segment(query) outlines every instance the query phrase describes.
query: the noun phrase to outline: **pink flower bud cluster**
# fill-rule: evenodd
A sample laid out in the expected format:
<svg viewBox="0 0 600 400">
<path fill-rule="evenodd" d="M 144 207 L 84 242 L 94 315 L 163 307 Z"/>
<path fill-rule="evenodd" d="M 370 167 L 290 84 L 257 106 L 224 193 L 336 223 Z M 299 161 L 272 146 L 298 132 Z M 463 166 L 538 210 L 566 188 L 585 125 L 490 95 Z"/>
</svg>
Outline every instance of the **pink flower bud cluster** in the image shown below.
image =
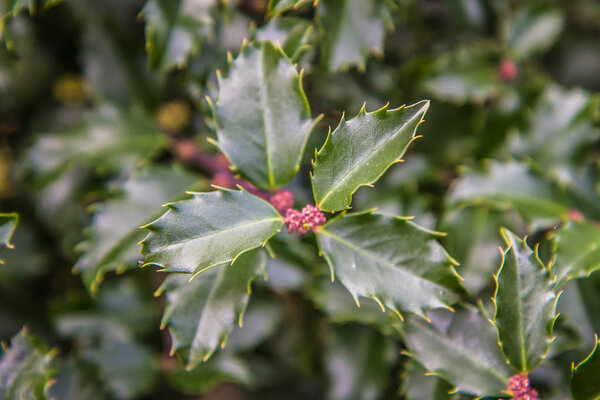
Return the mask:
<svg viewBox="0 0 600 400">
<path fill-rule="evenodd" d="M 320 211 L 318 207 L 309 204 L 301 211 L 290 208 L 286 211 L 286 215 L 284 221 L 285 224 L 289 233 L 294 233 L 305 234 L 318 226 L 323 224 L 326 220 L 324 214 Z"/>
<path fill-rule="evenodd" d="M 512 376 L 509 380 L 507 390 L 511 392 L 513 396 L 512 399 L 515 400 L 540 400 L 538 393 L 530 387 L 530 383 L 527 374 L 523 373 Z"/>
<path fill-rule="evenodd" d="M 498 70 L 498 74 L 500 79 L 504 82 L 510 83 L 516 79 L 518 74 L 518 69 L 516 64 L 513 60 L 509 59 L 503 59 L 500 63 Z"/>
<path fill-rule="evenodd" d="M 281 213 L 284 213 L 293 206 L 294 202 L 294 197 L 291 191 L 284 190 L 280 190 L 271 196 L 269 200 L 272 205 Z"/>
</svg>

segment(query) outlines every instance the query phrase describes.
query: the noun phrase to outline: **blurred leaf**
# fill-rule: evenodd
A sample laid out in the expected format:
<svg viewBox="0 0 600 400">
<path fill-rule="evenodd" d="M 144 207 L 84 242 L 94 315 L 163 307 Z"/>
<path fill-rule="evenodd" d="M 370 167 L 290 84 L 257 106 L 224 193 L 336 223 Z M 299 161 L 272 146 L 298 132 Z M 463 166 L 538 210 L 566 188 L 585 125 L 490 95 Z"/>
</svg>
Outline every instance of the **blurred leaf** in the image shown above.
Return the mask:
<svg viewBox="0 0 600 400">
<path fill-rule="evenodd" d="M 263 245 L 283 227 L 283 219 L 269 203 L 243 190 L 237 191 L 219 188 L 218 191 L 205 193 L 189 192 L 193 197 L 187 200 L 166 204 L 169 210 L 155 221 L 145 226 L 150 232 L 142 243 L 142 254 L 146 257 L 144 265 L 156 265 L 169 272 L 182 272 L 197 275 L 215 266 L 232 263 L 242 254 Z"/>
<path fill-rule="evenodd" d="M 13 400 L 46 400 L 46 390 L 50 385 L 54 372 L 50 365 L 55 352 L 49 350 L 36 338 L 23 329 L 15 336 L 11 340 L 9 348 L 4 346 L 0 362 L 0 395 L 2 399 Z"/>
<path fill-rule="evenodd" d="M 83 399 L 90 400 L 107 400 L 108 398 L 104 392 L 102 385 L 94 375 L 94 371 L 83 363 L 72 360 L 68 360 L 58 364 L 58 368 L 59 372 L 55 378 L 56 382 L 52 384 L 48 390 L 48 398 L 58 400 L 79 400 Z"/>
<path fill-rule="evenodd" d="M 509 377 L 514 373 L 505 361 L 498 343 L 496 331 L 486 317 L 471 309 L 465 310 L 461 309 L 453 313 L 446 311 L 438 311 L 428 313 L 434 323 L 428 323 L 418 318 L 413 317 L 404 326 L 405 341 L 409 352 L 409 356 L 417 361 L 430 372 L 443 378 L 456 387 L 458 392 L 486 397 L 505 396 L 502 391 L 506 388 Z"/>
<path fill-rule="evenodd" d="M 377 181 L 392 164 L 399 162 L 410 144 L 415 138 L 416 130 L 429 106 L 427 100 L 408 107 L 404 106 L 388 111 L 387 106 L 368 114 L 364 106 L 356 117 L 348 121 L 343 118 L 337 128 L 329 134 L 325 143 L 316 155 L 313 167 L 314 172 L 312 178 L 313 192 L 317 206 L 324 211 L 334 212 L 350 207 L 353 193 L 361 186 L 368 186 Z"/>
<path fill-rule="evenodd" d="M 268 337 L 273 335 L 282 318 L 282 314 L 281 305 L 273 299 L 268 297 L 262 297 L 253 295 L 243 315 L 243 325 L 235 328 L 231 333 L 227 341 L 227 349 L 232 352 L 247 351 L 253 349 L 265 341 Z M 265 273 L 264 270 L 259 272 Z"/>
<path fill-rule="evenodd" d="M 389 17 L 386 2 L 382 0 L 320 0 L 318 6 L 318 14 L 324 34 L 322 44 L 322 61 L 325 69 L 334 71 L 356 66 L 360 69 L 364 70 L 366 66 L 366 59 L 372 52 L 382 56 L 385 34 L 385 26 Z"/>
<path fill-rule="evenodd" d="M 212 12 L 217 5 L 217 0 L 148 0 L 140 13 L 146 24 L 146 46 L 148 53 L 149 64 L 151 68 L 163 71 L 167 71 L 173 68 L 183 68 L 186 64 L 190 55 L 196 55 L 200 50 L 203 42 L 211 33 L 213 22 Z"/>
<path fill-rule="evenodd" d="M 72 313 L 57 317 L 57 330 L 64 336 L 74 339 L 78 349 L 81 360 L 90 363 L 96 367 L 103 382 L 103 386 L 108 388 L 117 398 L 132 399 L 149 392 L 154 384 L 157 374 L 156 361 L 152 353 L 145 347 L 137 343 L 133 338 L 129 330 L 111 318 L 93 313 Z"/>
<path fill-rule="evenodd" d="M 269 42 L 249 44 L 243 47 L 238 57 L 232 61 L 228 78 L 219 79 L 219 94 L 213 109 L 218 139 L 217 145 L 226 155 L 236 171 L 260 188 L 273 190 L 288 183 L 298 172 L 306 143 L 316 121 L 311 118 L 310 109 L 302 87 L 301 75 L 281 50 Z"/>
<path fill-rule="evenodd" d="M 571 279 L 587 277 L 595 271 L 600 269 L 600 227 L 593 223 L 589 222 L 575 222 L 571 221 L 553 233 L 551 237 L 554 239 L 554 250 L 556 255 L 556 259 L 552 266 L 552 271 L 556 278 L 559 286 L 561 286 Z"/>
<path fill-rule="evenodd" d="M 433 63 L 431 75 L 422 80 L 424 90 L 440 100 L 456 103 L 473 102 L 480 104 L 486 101 L 499 96 L 504 89 L 500 86 L 500 81 L 497 75 L 497 62 L 498 56 L 488 48 L 468 47 L 470 48 L 460 48 L 439 58 Z"/>
<path fill-rule="evenodd" d="M 574 400 L 596 400 L 600 398 L 600 380 L 598 380 L 598 371 L 600 368 L 600 351 L 598 350 L 600 341 L 596 337 L 596 343 L 590 355 L 584 360 L 576 366 L 572 366 L 571 377 L 571 392 Z"/>
<path fill-rule="evenodd" d="M 549 49 L 557 39 L 561 32 L 563 27 L 563 16 L 556 10 L 538 7 L 531 4 L 521 8 L 513 18 L 509 19 L 504 30 L 504 39 L 507 43 L 511 55 L 517 59 L 522 59 L 535 55 Z"/>
<path fill-rule="evenodd" d="M 517 156 L 530 158 L 545 168 L 558 170 L 564 179 L 564 170 L 581 163 L 585 158 L 581 157 L 600 136 L 597 129 L 594 125 L 594 115 L 598 102 L 596 98 L 579 89 L 564 90 L 557 86 L 552 85 L 545 89 L 531 115 L 529 123 L 529 131 L 513 136 L 509 142 L 512 154 Z"/>
<path fill-rule="evenodd" d="M 22 12 L 28 12 L 30 15 L 34 15 L 45 8 L 60 2 L 62 0 L 2 0 L 0 3 L 0 40 L 3 39 L 4 28 L 7 18 L 13 17 Z"/>
<path fill-rule="evenodd" d="M 363 299 L 358 308 L 351 295 L 340 282 L 332 282 L 328 279 L 319 279 L 310 286 L 308 296 L 315 304 L 317 308 L 324 312 L 332 322 L 339 323 L 355 322 L 376 327 L 385 335 L 398 336 L 401 324 L 397 317 L 392 311 L 388 310 L 382 312 L 381 308 L 373 299 Z"/>
<path fill-rule="evenodd" d="M 135 171 L 116 184 L 119 190 L 115 197 L 94 207 L 94 218 L 88 232 L 87 239 L 78 246 L 78 250 L 82 253 L 74 267 L 81 275 L 87 289 L 95 293 L 106 272 L 115 270 L 120 272 L 136 266 L 141 257 L 138 244 L 144 237 L 144 232 L 138 227 L 153 220 L 160 212 L 160 206 L 171 200 L 182 197 L 183 192 L 195 182 L 195 177 L 181 170 L 156 167 L 147 170 Z"/>
<path fill-rule="evenodd" d="M 259 41 L 270 41 L 276 44 L 278 43 L 289 58 L 293 60 L 297 59 L 299 54 L 308 47 L 313 31 L 312 26 L 308 20 L 295 17 L 274 17 L 269 20 L 269 22 L 256 31 L 256 39 Z"/>
<path fill-rule="evenodd" d="M 530 170 L 526 165 L 512 161 L 503 163 L 491 161 L 482 172 L 469 170 L 456 180 L 448 195 L 448 201 L 450 205 L 465 204 L 489 204 L 495 207 L 506 208 L 514 207 L 526 220 L 547 220 L 554 221 L 567 213 L 567 208 L 564 204 L 563 197 L 552 183 Z"/>
<path fill-rule="evenodd" d="M 107 106 L 84 115 L 83 119 L 65 132 L 47 133 L 40 135 L 32 147 L 23 163 L 27 171 L 31 173 L 37 182 L 44 183 L 54 180 L 61 174 L 74 165 L 83 165 L 105 171 L 112 171 L 132 166 L 141 159 L 149 158 L 155 152 L 162 147 L 164 140 L 150 116 L 136 108 L 129 110 L 117 110 Z"/>
<path fill-rule="evenodd" d="M 510 231 L 503 229 L 501 232 L 507 247 L 503 254 L 503 262 L 496 278 L 496 291 L 493 299 L 495 306 L 494 323 L 498 331 L 499 343 L 509 365 L 519 372 L 530 372 L 545 359 L 553 340 L 553 326 L 557 317 L 556 308 L 558 297 L 548 269 L 540 260 L 537 253 L 531 250 L 524 239 L 519 239 Z"/>
<path fill-rule="evenodd" d="M 455 262 L 435 240 L 441 234 L 422 228 L 404 218 L 366 212 L 344 215 L 334 219 L 318 229 L 317 234 L 319 246 L 331 268 L 332 278 L 335 274 L 350 292 L 358 305 L 358 296 L 373 298 L 382 308 L 386 307 L 398 314 L 404 311 L 424 316 L 424 310 L 441 307 L 447 308 L 459 299 L 458 293 L 463 291 L 459 276 L 454 269 Z"/>
<path fill-rule="evenodd" d="M 474 205 L 455 210 L 446 212 L 445 217 L 439 229 L 447 234 L 443 240 L 445 247 L 450 255 L 461 264 L 456 268 L 464 280 L 464 286 L 472 292 L 477 293 L 493 283 L 492 275 L 497 272 L 501 259 L 501 252 L 498 251 L 501 241 L 498 235 L 500 227 L 506 226 L 513 230 L 524 231 L 526 227 L 515 212 L 507 212 L 493 209 L 484 205 L 480 206 Z"/>
<path fill-rule="evenodd" d="M 47 271 L 48 251 L 42 247 L 42 243 L 38 239 L 34 227 L 24 221 L 20 221 L 19 226 L 11 240 L 11 244 L 14 243 L 14 248 L 3 256 L 4 265 L 0 266 L 0 285 L 5 286 L 13 285 L 17 282 L 22 282 L 30 280 L 35 277 L 38 277 Z"/>
<path fill-rule="evenodd" d="M 177 353 L 184 362 L 189 371 L 199 363 L 208 359 L 220 345 L 224 347 L 236 323 L 242 324 L 243 315 L 249 300 L 251 283 L 264 272 L 266 264 L 265 254 L 260 250 L 255 250 L 238 258 L 233 264 L 210 269 L 189 282 L 189 275 L 171 274 L 158 290 L 156 294 L 166 293 L 167 303 L 162 322 L 163 327 L 168 326 L 172 340 L 171 354 Z"/>
<path fill-rule="evenodd" d="M 352 325 L 330 326 L 325 355 L 325 360 L 329 381 L 328 399 L 337 400 L 355 399 L 374 400 L 379 399 L 387 385 L 396 351 L 392 341 L 383 337 L 373 329 L 363 326 L 351 324 Z"/>
<path fill-rule="evenodd" d="M 402 383 L 401 392 L 406 400 L 458 400 L 469 399 L 472 397 L 462 394 L 451 394 L 454 388 L 450 384 L 438 376 L 427 374 L 427 371 L 414 360 L 409 360 L 404 369 L 402 375 Z"/>
<path fill-rule="evenodd" d="M 11 243 L 11 239 L 18 223 L 19 217 L 17 213 L 0 213 L 0 250 L 7 249 L 5 248 L 11 249 L 15 246 Z M 5 262 L 0 258 L 0 265 Z"/>
<path fill-rule="evenodd" d="M 167 375 L 170 384 L 180 391 L 188 395 L 203 394 L 217 384 L 224 382 L 231 382 L 246 385 L 251 385 L 254 381 L 253 371 L 250 365 L 247 364 L 244 359 L 235 357 L 231 353 L 224 351 L 216 354 L 208 360 L 199 364 L 191 370 L 187 370 L 183 368 L 178 368 Z"/>
<path fill-rule="evenodd" d="M 318 3 L 314 0 L 269 0 L 268 7 L 268 12 L 271 14 L 278 14 L 289 10 L 293 8 L 297 8 L 305 4 L 312 3 Z"/>
</svg>

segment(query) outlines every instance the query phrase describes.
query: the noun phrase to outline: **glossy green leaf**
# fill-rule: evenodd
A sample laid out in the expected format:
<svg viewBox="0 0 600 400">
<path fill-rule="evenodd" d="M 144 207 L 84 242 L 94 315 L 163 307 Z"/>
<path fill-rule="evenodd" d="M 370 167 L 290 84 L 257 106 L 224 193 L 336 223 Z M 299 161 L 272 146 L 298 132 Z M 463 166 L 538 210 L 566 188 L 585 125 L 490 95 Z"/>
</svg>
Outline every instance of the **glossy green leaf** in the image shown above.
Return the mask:
<svg viewBox="0 0 600 400">
<path fill-rule="evenodd" d="M 554 221 L 567 213 L 568 209 L 564 204 L 564 197 L 557 189 L 554 184 L 530 169 L 524 164 L 512 161 L 503 163 L 493 161 L 489 163 L 484 171 L 469 170 L 456 180 L 448 195 L 448 201 L 450 205 L 468 204 L 479 204 L 486 203 L 503 209 L 514 207 L 526 220 L 535 220 Z"/>
<path fill-rule="evenodd" d="M 328 399 L 337 400 L 356 399 L 373 400 L 380 399 L 388 383 L 392 365 L 396 357 L 397 351 L 392 341 L 383 337 L 376 331 L 368 327 L 353 324 L 338 326 L 332 326 L 329 331 L 325 356 L 326 367 L 329 378 Z"/>
<path fill-rule="evenodd" d="M 150 67 L 157 70 L 166 71 L 175 68 L 181 68 L 185 66 L 190 56 L 198 54 L 204 40 L 210 36 L 213 23 L 212 13 L 218 2 L 214 0 L 148 0 L 140 14 L 145 22 L 146 48 L 148 52 L 148 59 Z"/>
<path fill-rule="evenodd" d="M 214 266 L 231 263 L 243 253 L 263 245 L 283 227 L 283 219 L 269 203 L 242 190 L 237 191 L 219 188 L 218 191 L 206 193 L 189 192 L 193 197 L 187 200 L 166 204 L 169 210 L 155 221 L 145 226 L 150 232 L 142 242 L 142 253 L 145 257 L 146 265 L 156 265 L 169 272 L 180 272 L 198 274 Z"/>
<path fill-rule="evenodd" d="M 310 109 L 302 87 L 302 79 L 296 68 L 287 58 L 281 49 L 268 42 L 245 45 L 236 59 L 232 61 L 228 77 L 219 79 L 219 89 L 218 98 L 213 107 L 218 140 L 217 145 L 227 156 L 235 171 L 259 187 L 265 189 L 274 189 L 288 183 L 299 170 L 303 152 L 315 121 L 311 118 Z"/>
<path fill-rule="evenodd" d="M 49 350 L 33 336 L 24 329 L 12 338 L 9 347 L 3 347 L 2 355 L 0 359 L 0 398 L 10 400 L 46 400 L 46 391 L 51 382 L 54 372 L 50 365 L 55 353 Z"/>
<path fill-rule="evenodd" d="M 66 132 L 44 133 L 34 144 L 23 161 L 24 169 L 33 176 L 36 182 L 45 183 L 56 179 L 61 174 L 75 165 L 88 166 L 105 172 L 118 170 L 135 165 L 139 161 L 150 157 L 164 145 L 164 139 L 151 117 L 140 109 L 120 110 L 107 106 L 85 114 L 81 121 L 74 124 Z"/>
<path fill-rule="evenodd" d="M 375 299 L 382 308 L 386 307 L 398 314 L 405 311 L 425 317 L 424 310 L 436 308 L 448 308 L 459 299 L 458 294 L 463 290 L 460 284 L 460 278 L 454 269 L 455 262 L 435 239 L 442 234 L 427 230 L 403 218 L 367 212 L 343 215 L 329 222 L 317 231 L 319 246 L 331 269 L 332 277 L 337 276 L 341 282 L 350 292 L 357 303 L 359 295 Z"/>
<path fill-rule="evenodd" d="M 168 277 L 155 294 L 166 293 L 167 303 L 162 322 L 163 327 L 168 326 L 172 340 L 171 353 L 177 353 L 184 361 L 187 369 L 192 369 L 199 363 L 208 359 L 219 346 L 225 346 L 228 338 L 237 323 L 241 326 L 244 312 L 249 300 L 251 283 L 265 271 L 266 259 L 264 252 L 259 249 L 239 257 L 234 264 L 211 269 L 190 281 L 188 275 L 173 274 Z"/>
<path fill-rule="evenodd" d="M 121 182 L 116 184 L 119 188 L 115 197 L 102 204 L 94 206 L 94 218 L 88 230 L 87 240 L 79 245 L 78 249 L 81 254 L 74 267 L 81 275 L 85 285 L 92 293 L 96 292 L 104 274 L 110 271 L 122 272 L 127 269 L 136 266 L 141 257 L 138 244 L 144 237 L 144 232 L 138 228 L 141 224 L 147 223 L 156 218 L 161 211 L 160 206 L 171 200 L 182 197 L 185 189 L 189 189 L 195 181 L 195 177 L 181 170 L 155 167 L 151 169 L 132 173 Z"/>
<path fill-rule="evenodd" d="M 600 228 L 593 223 L 584 221 L 582 222 L 576 222 L 570 221 L 552 234 L 554 241 L 554 251 L 556 255 L 555 261 L 552 266 L 552 272 L 561 286 L 571 279 L 586 277 L 600 268 Z"/>
<path fill-rule="evenodd" d="M 496 291 L 494 296 L 495 310 L 494 322 L 497 328 L 500 345 L 508 363 L 519 372 L 528 372 L 532 370 L 544 360 L 548 352 L 553 339 L 552 329 L 557 316 L 556 309 L 558 298 L 549 270 L 540 260 L 536 252 L 531 250 L 524 239 L 519 239 L 510 231 L 503 229 L 502 235 L 507 247 L 503 254 L 503 263 L 497 275 Z"/>
<path fill-rule="evenodd" d="M 511 55 L 517 59 L 526 58 L 537 54 L 550 48 L 557 39 L 561 32 L 564 24 L 563 15 L 556 10 L 544 8 L 532 4 L 528 6 L 522 7 L 514 17 L 510 18 L 504 29 L 504 40 L 507 42 Z"/>
<path fill-rule="evenodd" d="M 430 373 L 438 375 L 456 387 L 456 391 L 477 396 L 503 397 L 510 376 L 514 373 L 505 361 L 497 341 L 497 334 L 493 326 L 486 317 L 474 310 L 461 310 L 454 313 L 446 311 L 438 311 L 429 313 L 433 323 L 428 323 L 424 320 L 412 317 L 404 326 L 405 343 L 408 349 L 408 355 L 426 368 Z"/>
<path fill-rule="evenodd" d="M 361 69 L 365 69 L 367 57 L 374 53 L 382 56 L 386 25 L 388 21 L 388 9 L 385 1 L 381 0 L 320 0 L 318 7 L 318 15 L 324 32 L 322 44 L 323 55 L 322 59 L 324 67 L 329 70 L 347 69 L 352 66 L 356 66 Z"/>
<path fill-rule="evenodd" d="M 423 101 L 410 106 L 403 106 L 389 111 L 387 106 L 368 114 L 364 106 L 355 118 L 347 121 L 343 118 L 337 128 L 329 134 L 325 143 L 316 155 L 313 167 L 312 185 L 316 204 L 324 211 L 332 212 L 349 208 L 353 193 L 361 186 L 368 186 L 376 182 L 391 165 L 400 161 L 410 144 L 415 138 L 416 130 L 429 106 L 429 101 Z"/>
<path fill-rule="evenodd" d="M 600 352 L 599 348 L 600 341 L 596 336 L 596 342 L 592 351 L 588 357 L 576 366 L 572 366 L 571 375 L 571 380 L 570 384 L 573 400 L 596 400 L 600 399 L 600 381 L 598 378 L 598 372 L 600 369 Z"/>
<path fill-rule="evenodd" d="M 10 249 L 15 248 L 11 242 L 11 238 L 16 228 L 18 221 L 18 214 L 14 213 L 0 213 L 0 250 L 5 249 Z M 3 260 L 0 258 L 0 264 L 3 264 Z"/>
</svg>

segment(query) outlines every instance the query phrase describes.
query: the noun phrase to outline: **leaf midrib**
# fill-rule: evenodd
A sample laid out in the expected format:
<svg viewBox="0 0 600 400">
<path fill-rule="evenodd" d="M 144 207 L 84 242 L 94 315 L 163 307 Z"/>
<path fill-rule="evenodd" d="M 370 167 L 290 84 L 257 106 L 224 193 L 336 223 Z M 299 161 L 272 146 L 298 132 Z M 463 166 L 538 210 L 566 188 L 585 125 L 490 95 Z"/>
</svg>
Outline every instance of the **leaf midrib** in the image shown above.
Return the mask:
<svg viewBox="0 0 600 400">
<path fill-rule="evenodd" d="M 277 221 L 281 222 L 281 217 L 273 217 L 270 218 L 238 225 L 228 228 L 220 230 L 215 232 L 215 231 L 205 234 L 188 238 L 183 240 L 167 244 L 158 248 L 152 249 L 155 253 L 166 248 L 173 246 L 179 246 L 189 242 L 207 237 L 213 235 L 229 232 L 234 230 L 241 229 L 254 225 L 262 224 L 268 222 L 273 222 Z"/>
<path fill-rule="evenodd" d="M 259 92 L 259 98 L 261 106 L 262 116 L 264 123 L 265 150 L 266 156 L 268 185 L 272 190 L 276 187 L 273 169 L 272 157 L 269 144 L 269 133 L 271 129 L 270 121 L 267 117 L 267 96 L 268 98 L 267 88 L 265 84 L 266 78 L 265 65 L 264 58 L 266 53 L 265 49 L 268 44 L 266 44 L 261 47 L 260 56 L 260 69 Z"/>
<path fill-rule="evenodd" d="M 323 234 L 332 238 L 358 252 L 366 255 L 366 256 L 391 268 L 399 270 L 419 280 L 423 281 L 428 282 L 437 287 L 447 291 L 447 288 L 436 283 L 430 280 L 424 278 L 420 276 L 416 275 L 411 271 L 407 269 L 400 266 L 394 264 L 388 260 L 381 258 L 375 254 L 369 251 L 357 246 L 330 232 L 325 229 L 321 229 L 318 233 Z"/>
<path fill-rule="evenodd" d="M 359 159 L 331 188 L 326 194 L 319 202 L 318 205 L 322 205 L 329 196 L 336 191 L 338 187 L 344 183 L 350 174 L 356 171 L 358 165 L 362 164 L 364 162 L 368 159 L 372 158 L 373 154 L 376 152 L 387 143 L 387 140 L 380 145 L 376 147 L 372 148 L 372 150 L 364 156 Z M 392 139 L 396 137 L 401 130 L 414 120 L 415 117 L 421 114 L 417 112 L 415 115 L 403 123 L 403 124 L 394 134 L 390 135 Z M 383 169 L 383 173 L 391 166 L 392 162 Z M 335 131 L 331 135 L 333 141 L 333 138 Z M 356 189 L 355 187 L 351 193 L 353 193 Z M 364 116 L 370 115 L 369 113 Z"/>
</svg>

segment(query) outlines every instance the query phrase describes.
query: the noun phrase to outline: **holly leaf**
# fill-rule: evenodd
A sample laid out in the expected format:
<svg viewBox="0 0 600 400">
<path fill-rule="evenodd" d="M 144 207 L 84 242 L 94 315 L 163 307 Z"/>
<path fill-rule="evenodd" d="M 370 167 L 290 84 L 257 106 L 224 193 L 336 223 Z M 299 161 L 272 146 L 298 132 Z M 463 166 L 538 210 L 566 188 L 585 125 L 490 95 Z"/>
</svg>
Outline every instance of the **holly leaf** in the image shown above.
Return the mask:
<svg viewBox="0 0 600 400">
<path fill-rule="evenodd" d="M 193 273 L 195 276 L 214 266 L 232 263 L 242 254 L 263 245 L 283 227 L 283 220 L 277 211 L 267 202 L 243 190 L 231 190 L 219 188 L 216 192 L 203 193 L 189 192 L 193 197 L 187 200 L 166 204 L 169 210 L 155 221 L 145 226 L 150 232 L 142 242 L 142 253 L 146 258 L 146 265 L 156 265 L 169 272 Z"/>
<path fill-rule="evenodd" d="M 214 352 L 220 344 L 223 348 L 236 323 L 242 324 L 243 315 L 249 300 L 251 283 L 265 272 L 266 262 L 265 254 L 260 250 L 255 250 L 240 257 L 234 264 L 211 269 L 189 282 L 188 276 L 175 274 L 170 275 L 156 292 L 157 296 L 166 292 L 167 303 L 162 322 L 162 327 L 168 326 L 172 340 L 171 353 L 179 356 L 190 370 L 202 361 L 206 361 Z"/>
<path fill-rule="evenodd" d="M 600 368 L 600 352 L 599 348 L 600 340 L 596 336 L 596 342 L 590 355 L 576 366 L 573 365 L 571 369 L 571 377 L 570 384 L 573 400 L 596 400 L 600 399 L 600 380 L 598 380 L 598 371 Z"/>
<path fill-rule="evenodd" d="M 234 169 L 251 182 L 260 188 L 273 190 L 288 183 L 298 171 L 306 143 L 316 121 L 311 118 L 310 109 L 302 87 L 302 76 L 281 50 L 270 42 L 245 44 L 236 60 L 232 60 L 228 78 L 219 78 L 219 90 L 217 102 L 212 106 L 218 138 L 217 146 L 224 152 Z"/>
<path fill-rule="evenodd" d="M 183 68 L 187 63 L 189 56 L 198 54 L 204 39 L 212 34 L 213 20 L 212 13 L 217 4 L 217 0 L 148 0 L 140 13 L 145 22 L 146 47 L 148 52 L 148 61 L 151 68 L 165 72 L 174 68 Z"/>
<path fill-rule="evenodd" d="M 553 326 L 557 317 L 556 308 L 558 297 L 554 289 L 554 283 L 547 268 L 540 260 L 536 252 L 531 250 L 524 239 L 519 239 L 510 231 L 502 228 L 501 232 L 507 247 L 503 254 L 503 262 L 496 278 L 496 290 L 493 300 L 495 304 L 494 323 L 498 331 L 499 343 L 508 363 L 519 372 L 528 372 L 532 370 L 544 360 L 548 352 L 553 339 Z"/>
<path fill-rule="evenodd" d="M 448 201 L 451 206 L 470 204 L 485 204 L 504 209 L 513 207 L 527 220 L 549 220 L 554 221 L 559 217 L 565 215 L 568 211 L 562 195 L 552 183 L 537 174 L 524 164 L 512 161 L 503 163 L 493 161 L 488 164 L 484 171 L 469 170 L 456 180 L 448 196 Z"/>
<path fill-rule="evenodd" d="M 383 309 L 388 308 L 401 317 L 401 311 L 407 311 L 425 318 L 424 310 L 436 308 L 450 308 L 450 304 L 458 301 L 462 289 L 459 276 L 454 269 L 456 263 L 434 239 L 443 234 L 427 230 L 411 222 L 406 218 L 377 214 L 370 212 L 343 215 L 330 221 L 318 230 L 317 235 L 319 246 L 331 269 L 332 279 L 335 274 L 350 292 L 358 305 L 358 296 L 373 298 Z"/>
<path fill-rule="evenodd" d="M 325 363 L 330 382 L 327 398 L 334 400 L 355 399 L 375 400 L 380 398 L 388 383 L 397 350 L 391 340 L 381 336 L 378 332 L 368 327 L 354 324 L 339 326 L 332 326 L 329 331 L 325 355 Z"/>
<path fill-rule="evenodd" d="M 161 205 L 178 197 L 195 182 L 195 177 L 181 170 L 156 167 L 148 170 L 134 172 L 124 179 L 119 188 L 120 194 L 102 204 L 94 205 L 94 217 L 86 240 L 78 245 L 78 250 L 82 253 L 73 268 L 80 273 L 86 287 L 91 293 L 95 294 L 105 274 L 110 271 L 122 272 L 136 266 L 141 256 L 137 244 L 144 239 L 144 232 L 137 227 L 156 218 Z"/>
<path fill-rule="evenodd" d="M 293 60 L 297 60 L 300 54 L 302 54 L 308 47 L 313 30 L 311 23 L 306 19 L 294 17 L 275 17 L 270 19 L 268 23 L 256 31 L 256 39 L 259 41 L 270 41 L 273 43 L 279 43 L 285 54 Z"/>
<path fill-rule="evenodd" d="M 520 9 L 516 15 L 508 20 L 504 28 L 503 37 L 508 46 L 510 54 L 516 59 L 521 59 L 541 53 L 551 47 L 555 42 L 559 36 L 563 28 L 564 22 L 562 15 L 558 10 L 554 10 L 530 5 Z"/>
<path fill-rule="evenodd" d="M 456 387 L 455 391 L 476 396 L 495 397 L 504 397 L 508 379 L 513 373 L 505 361 L 497 341 L 497 333 L 486 317 L 471 309 L 462 309 L 452 313 L 445 311 L 437 311 L 428 313 L 433 323 L 428 323 L 421 319 L 411 318 L 404 326 L 404 336 L 409 356 L 414 359 L 427 369 L 430 374 L 438 375 Z"/>
<path fill-rule="evenodd" d="M 24 328 L 15 336 L 11 340 L 9 348 L 3 345 L 3 353 L 0 359 L 0 398 L 5 399 L 34 400 L 45 400 L 47 390 L 51 383 L 54 372 L 50 364 L 56 352 L 50 351 Z"/>
<path fill-rule="evenodd" d="M 74 165 L 82 165 L 104 171 L 110 171 L 121 170 L 132 166 L 141 160 L 149 157 L 163 146 L 164 140 L 150 115 L 136 108 L 129 110 L 119 110 L 106 106 L 89 113 L 65 132 L 48 133 L 42 134 L 32 147 L 23 163 L 26 170 L 38 183 L 43 184 L 53 181 L 67 170 Z"/>
<path fill-rule="evenodd" d="M 316 204 L 321 210 L 333 212 L 349 208 L 353 193 L 361 186 L 368 186 L 377 181 L 392 164 L 399 162 L 410 144 L 415 138 L 416 130 L 429 106 L 429 101 L 423 101 L 410 106 L 403 106 L 389 111 L 387 106 L 368 114 L 364 106 L 355 118 L 346 121 L 343 116 L 340 123 L 333 133 L 330 132 L 324 145 L 317 153 L 313 167 L 312 185 Z"/>
<path fill-rule="evenodd" d="M 2 35 L 4 32 L 6 20 L 8 18 L 14 17 L 22 12 L 26 12 L 30 15 L 34 15 L 45 8 L 53 5 L 62 1 L 63 0 L 4 0 L 0 5 L 0 39 L 2 39 Z"/>
<path fill-rule="evenodd" d="M 18 214 L 14 213 L 0 213 L 0 250 L 5 249 L 10 249 L 15 248 L 11 242 L 11 238 L 15 230 L 19 219 Z M 5 262 L 0 258 L 0 265 Z"/>
<path fill-rule="evenodd" d="M 562 286 L 572 279 L 586 277 L 600 268 L 600 228 L 594 224 L 585 221 L 579 222 L 570 221 L 552 234 L 554 251 L 556 258 L 552 266 L 552 272 L 556 277 L 558 286 Z"/>
<path fill-rule="evenodd" d="M 316 4 L 319 0 L 269 0 L 268 7 L 268 14 L 279 14 L 283 12 L 287 11 L 291 9 L 296 9 L 305 4 L 310 3 Z"/>
<path fill-rule="evenodd" d="M 471 398 L 464 395 L 451 394 L 453 387 L 447 382 L 438 376 L 427 374 L 427 370 L 413 360 L 409 360 L 402 373 L 402 385 L 400 391 L 406 400 L 461 400 L 467 398 Z"/>
<path fill-rule="evenodd" d="M 389 18 L 387 6 L 384 0 L 321 0 L 318 6 L 317 13 L 324 32 L 322 46 L 323 55 L 322 60 L 324 68 L 333 71 L 356 66 L 364 71 L 367 57 L 373 53 L 382 55 L 385 35 L 385 26 Z"/>
</svg>

